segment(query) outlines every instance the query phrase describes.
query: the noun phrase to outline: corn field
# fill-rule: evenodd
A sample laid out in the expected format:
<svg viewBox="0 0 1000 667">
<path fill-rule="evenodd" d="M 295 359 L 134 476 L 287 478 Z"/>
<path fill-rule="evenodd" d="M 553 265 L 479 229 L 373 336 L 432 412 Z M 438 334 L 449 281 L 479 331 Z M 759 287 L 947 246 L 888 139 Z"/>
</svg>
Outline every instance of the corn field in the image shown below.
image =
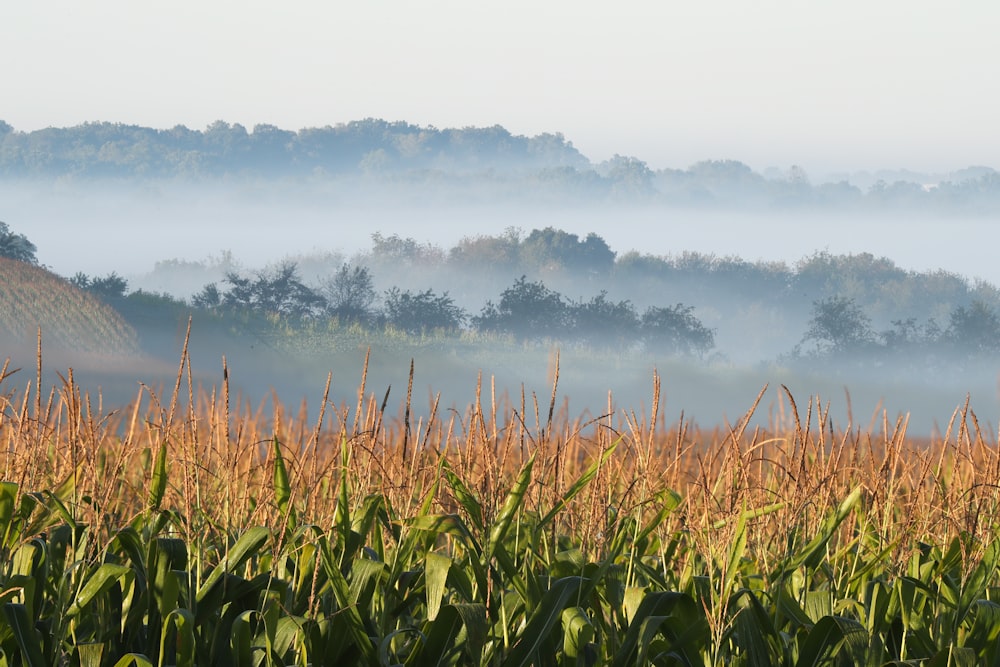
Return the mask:
<svg viewBox="0 0 1000 667">
<path fill-rule="evenodd" d="M 38 330 L 44 329 L 48 339 L 54 346 L 64 350 L 110 357 L 137 356 L 139 349 L 137 334 L 121 315 L 95 297 L 79 289 L 43 268 L 0 256 L 0 335 L 9 343 L 21 343 L 29 350 Z"/>
<path fill-rule="evenodd" d="M 943 437 L 927 440 L 907 438 L 905 420 L 883 423 L 878 432 L 836 429 L 819 399 L 801 402 L 783 392 L 784 419 L 767 429 L 749 426 L 764 391 L 737 424 L 705 430 L 658 413 L 660 381 L 653 376 L 650 414 L 613 409 L 588 421 L 576 420 L 557 404 L 558 367 L 550 398 L 497 396 L 485 380 L 463 414 L 432 407 L 415 420 L 409 397 L 397 415 L 361 381 L 355 406 L 329 404 L 330 381 L 313 415 L 278 404 L 255 409 L 230 396 L 226 382 L 211 391 L 195 391 L 186 354 L 172 391 L 164 397 L 142 386 L 130 408 L 106 412 L 72 375 L 50 390 L 3 367 L 0 384 L 0 665 L 371 665 L 1000 665 L 1000 453 L 967 406 L 958 410 Z"/>
</svg>

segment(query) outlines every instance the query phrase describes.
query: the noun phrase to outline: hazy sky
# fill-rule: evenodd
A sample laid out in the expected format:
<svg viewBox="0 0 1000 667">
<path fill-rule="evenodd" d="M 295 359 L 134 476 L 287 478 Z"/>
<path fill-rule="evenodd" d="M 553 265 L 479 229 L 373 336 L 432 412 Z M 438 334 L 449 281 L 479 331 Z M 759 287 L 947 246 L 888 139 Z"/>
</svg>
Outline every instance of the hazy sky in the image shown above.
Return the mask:
<svg viewBox="0 0 1000 667">
<path fill-rule="evenodd" d="M 698 159 L 739 158 L 757 169 L 798 164 L 816 172 L 880 167 L 947 170 L 980 163 L 1000 167 L 1000 86 L 996 85 L 1000 51 L 1000 3 L 995 0 L 757 0 L 620 0 L 614 3 L 583 0 L 478 2 L 454 0 L 335 2 L 222 1 L 48 0 L 44 2 L 5 2 L 0 10 L 0 117 L 21 131 L 100 120 L 164 127 L 182 124 L 200 130 L 216 119 L 297 129 L 375 117 L 441 127 L 500 124 L 519 134 L 561 131 L 587 156 L 598 161 L 616 153 L 635 155 L 656 167 L 685 167 Z"/>
</svg>

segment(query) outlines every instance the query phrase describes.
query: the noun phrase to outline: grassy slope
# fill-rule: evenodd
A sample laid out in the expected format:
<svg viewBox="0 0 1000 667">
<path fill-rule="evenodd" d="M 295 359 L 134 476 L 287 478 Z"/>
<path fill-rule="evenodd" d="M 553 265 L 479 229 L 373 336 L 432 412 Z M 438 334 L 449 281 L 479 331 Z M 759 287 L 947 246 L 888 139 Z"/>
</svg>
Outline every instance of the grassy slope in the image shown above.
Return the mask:
<svg viewBox="0 0 1000 667">
<path fill-rule="evenodd" d="M 0 257 L 0 357 L 11 357 L 22 363 L 36 353 L 38 329 L 41 329 L 46 355 L 74 359 L 74 363 L 82 359 L 95 361 L 135 357 L 139 350 L 136 332 L 115 310 L 46 269 Z"/>
</svg>

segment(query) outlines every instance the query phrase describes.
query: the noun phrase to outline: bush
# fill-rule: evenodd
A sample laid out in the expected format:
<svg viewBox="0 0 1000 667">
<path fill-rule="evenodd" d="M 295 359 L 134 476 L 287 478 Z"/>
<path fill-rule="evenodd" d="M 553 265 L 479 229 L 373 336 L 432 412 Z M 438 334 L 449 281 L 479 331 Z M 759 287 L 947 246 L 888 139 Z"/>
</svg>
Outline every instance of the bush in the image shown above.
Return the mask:
<svg viewBox="0 0 1000 667">
<path fill-rule="evenodd" d="M 522 339 L 541 338 L 555 338 L 563 335 L 569 323 L 569 309 L 561 294 L 546 287 L 540 282 L 529 282 L 523 275 L 513 285 L 502 292 L 499 303 L 488 302 L 479 315 L 473 318 L 473 326 L 482 331 L 510 333 Z"/>
<path fill-rule="evenodd" d="M 714 347 L 714 331 L 704 326 L 700 320 L 693 315 L 693 307 L 679 303 L 672 307 L 649 307 L 641 317 L 640 330 L 643 342 L 649 350 L 676 354 L 702 356 Z"/>
<path fill-rule="evenodd" d="M 421 292 L 401 291 L 396 287 L 386 292 L 386 300 L 385 307 L 387 323 L 410 334 L 418 334 L 433 331 L 455 331 L 462 326 L 466 318 L 464 310 L 457 306 L 447 292 L 437 295 L 430 289 Z"/>
<path fill-rule="evenodd" d="M 627 300 L 616 302 L 608 300 L 606 291 L 603 291 L 589 301 L 576 304 L 571 308 L 575 334 L 578 339 L 597 345 L 627 345 L 636 339 L 639 327 L 639 318 L 633 305 Z"/>
</svg>

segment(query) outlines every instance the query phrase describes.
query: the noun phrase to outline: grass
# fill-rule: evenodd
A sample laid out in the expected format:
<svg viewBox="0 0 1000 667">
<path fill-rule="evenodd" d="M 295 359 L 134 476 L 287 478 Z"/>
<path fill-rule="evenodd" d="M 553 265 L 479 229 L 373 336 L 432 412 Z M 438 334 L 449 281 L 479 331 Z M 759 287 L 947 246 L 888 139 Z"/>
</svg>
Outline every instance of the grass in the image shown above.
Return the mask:
<svg viewBox="0 0 1000 667">
<path fill-rule="evenodd" d="M 785 418 L 768 429 L 749 426 L 761 395 L 731 427 L 704 429 L 662 415 L 659 379 L 655 378 L 649 412 L 613 411 L 575 419 L 557 402 L 559 365 L 554 359 L 551 396 L 501 396 L 483 379 L 464 412 L 432 406 L 425 417 L 413 418 L 411 392 L 396 412 L 361 379 L 354 406 L 333 405 L 328 382 L 315 412 L 279 404 L 266 411 L 234 400 L 227 384 L 197 391 L 186 353 L 171 391 L 162 396 L 143 386 L 128 409 L 105 412 L 69 372 L 58 388 L 39 391 L 42 379 L 0 373 L 0 532 L 0 664 L 159 665 L 361 664 L 616 665 L 997 664 L 1000 632 L 1000 454 L 968 406 L 959 410 L 940 439 L 909 439 L 904 420 L 870 432 L 837 430 L 823 404 L 784 393 Z"/>
</svg>

